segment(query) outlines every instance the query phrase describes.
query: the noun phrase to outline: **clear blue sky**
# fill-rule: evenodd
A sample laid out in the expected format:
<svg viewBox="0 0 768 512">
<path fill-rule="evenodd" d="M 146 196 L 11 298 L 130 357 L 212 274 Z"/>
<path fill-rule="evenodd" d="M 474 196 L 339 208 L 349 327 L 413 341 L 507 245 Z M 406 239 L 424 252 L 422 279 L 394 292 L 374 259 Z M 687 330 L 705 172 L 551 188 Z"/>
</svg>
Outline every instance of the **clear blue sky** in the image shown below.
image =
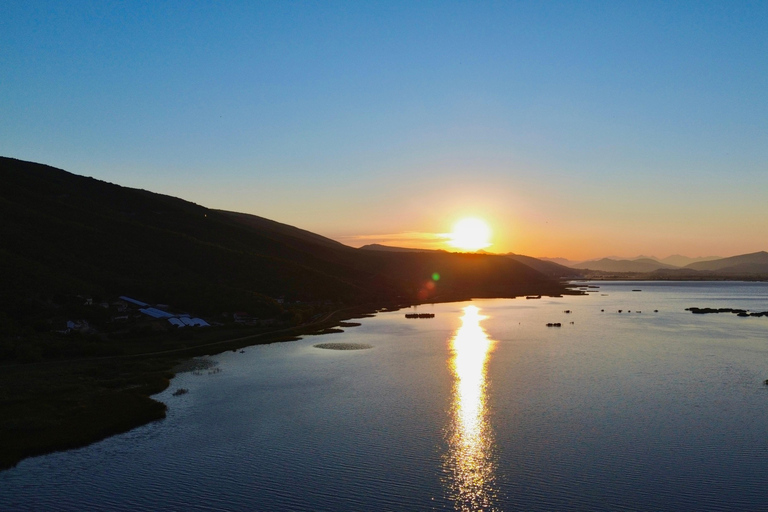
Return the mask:
<svg viewBox="0 0 768 512">
<path fill-rule="evenodd" d="M 448 232 L 455 221 L 468 214 L 486 219 L 494 229 L 494 250 L 579 259 L 609 255 L 730 255 L 768 249 L 768 2 L 361 2 L 108 2 L 46 2 L 30 0 L 0 3 L 0 155 L 41 162 L 115 183 L 176 195 L 209 207 L 247 212 L 302 227 L 353 245 L 374 241 L 427 246 L 432 234 Z"/>
</svg>

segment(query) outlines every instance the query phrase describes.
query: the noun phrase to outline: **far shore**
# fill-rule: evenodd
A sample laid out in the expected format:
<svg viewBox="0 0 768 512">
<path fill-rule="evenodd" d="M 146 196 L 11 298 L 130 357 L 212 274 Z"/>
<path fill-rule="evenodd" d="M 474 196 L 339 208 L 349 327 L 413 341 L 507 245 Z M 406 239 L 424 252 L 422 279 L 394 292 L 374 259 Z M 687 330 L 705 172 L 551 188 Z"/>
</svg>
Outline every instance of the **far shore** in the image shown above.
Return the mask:
<svg viewBox="0 0 768 512">
<path fill-rule="evenodd" d="M 571 282 L 596 281 L 622 281 L 677 282 L 686 282 L 684 281 L 696 282 L 764 282 L 768 281 L 768 276 L 764 275 L 719 276 L 711 275 L 667 275 L 661 276 L 652 274 L 636 273 L 605 273 L 605 275 L 587 273 L 583 277 L 569 279 Z"/>
</svg>

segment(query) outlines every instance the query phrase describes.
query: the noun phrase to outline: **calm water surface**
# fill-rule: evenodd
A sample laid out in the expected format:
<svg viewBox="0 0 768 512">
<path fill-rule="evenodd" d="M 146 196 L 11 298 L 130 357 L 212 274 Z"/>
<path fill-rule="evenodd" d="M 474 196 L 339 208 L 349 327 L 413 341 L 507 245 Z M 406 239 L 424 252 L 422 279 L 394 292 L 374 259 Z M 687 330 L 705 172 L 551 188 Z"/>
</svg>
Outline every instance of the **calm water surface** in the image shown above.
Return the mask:
<svg viewBox="0 0 768 512">
<path fill-rule="evenodd" d="M 347 332 L 214 355 L 215 370 L 180 374 L 157 399 L 169 404 L 168 418 L 81 449 L 29 459 L 0 474 L 0 510 L 327 510 L 607 510 L 768 510 L 768 387 L 768 318 L 740 318 L 732 314 L 692 315 L 685 307 L 736 307 L 758 311 L 768 310 L 768 283 L 601 283 L 586 296 L 533 300 L 487 300 L 419 307 L 417 311 L 436 313 L 433 319 L 406 320 L 403 311 L 379 314 Z M 373 345 L 370 350 L 340 351 L 314 348 L 320 342 L 352 342 Z M 187 387 L 190 393 L 174 398 L 172 391 Z"/>
</svg>

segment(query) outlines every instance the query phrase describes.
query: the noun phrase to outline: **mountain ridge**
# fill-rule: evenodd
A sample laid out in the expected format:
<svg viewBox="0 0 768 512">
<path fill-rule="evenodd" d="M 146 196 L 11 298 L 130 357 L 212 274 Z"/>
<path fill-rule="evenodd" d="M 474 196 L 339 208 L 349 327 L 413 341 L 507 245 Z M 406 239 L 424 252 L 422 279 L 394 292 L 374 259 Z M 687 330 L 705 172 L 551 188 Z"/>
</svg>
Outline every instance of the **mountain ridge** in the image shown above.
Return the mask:
<svg viewBox="0 0 768 512">
<path fill-rule="evenodd" d="M 685 268 L 690 270 L 707 271 L 723 274 L 758 273 L 768 273 L 768 252 L 763 251 L 723 258 L 716 260 L 698 262 L 687 265 Z"/>
<path fill-rule="evenodd" d="M 173 303 L 206 314 L 224 310 L 259 308 L 264 297 L 306 301 L 366 302 L 426 299 L 421 289 L 435 272 L 444 276 L 433 288 L 428 297 L 517 296 L 536 292 L 560 294 L 563 286 L 526 266 L 499 256 L 446 253 L 386 253 L 356 249 L 314 233 L 250 214 L 210 209 L 178 198 L 104 182 L 42 164 L 1 157 L 0 162 L 0 212 L 4 217 L 0 235 L 9 242 L 2 248 L 3 264 L 0 268 L 6 283 L 11 283 L 2 294 L 2 305 L 11 306 L 20 296 L 40 301 L 40 297 L 68 291 L 83 294 L 140 296 L 151 302 Z"/>
<path fill-rule="evenodd" d="M 551 261 L 547 261 L 532 257 L 513 253 L 499 254 L 508 258 L 523 264 L 551 278 L 560 279 L 573 279 L 582 277 L 582 273 L 577 270 Z M 436 249 L 418 249 L 390 246 L 379 244 L 369 244 L 359 248 L 363 250 L 390 252 L 439 252 L 446 253 L 447 251 Z M 485 251 L 477 251 L 478 254 L 492 254 Z"/>
<path fill-rule="evenodd" d="M 642 258 L 634 260 L 616 260 L 608 258 L 604 258 L 596 261 L 589 261 L 573 265 L 573 268 L 609 272 L 634 272 L 638 273 L 653 272 L 654 270 L 677 268 L 671 265 L 667 265 L 660 262 L 649 258 Z"/>
</svg>

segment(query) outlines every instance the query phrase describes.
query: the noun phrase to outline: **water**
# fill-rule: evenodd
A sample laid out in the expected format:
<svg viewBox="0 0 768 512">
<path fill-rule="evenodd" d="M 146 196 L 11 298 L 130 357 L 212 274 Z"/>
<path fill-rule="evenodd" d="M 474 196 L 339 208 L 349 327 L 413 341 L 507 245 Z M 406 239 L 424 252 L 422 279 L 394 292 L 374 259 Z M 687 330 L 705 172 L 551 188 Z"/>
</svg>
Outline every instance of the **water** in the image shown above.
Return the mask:
<svg viewBox="0 0 768 512">
<path fill-rule="evenodd" d="M 315 511 L 376 510 L 768 510 L 768 387 L 768 318 L 741 318 L 731 314 L 694 315 L 683 310 L 692 306 L 768 310 L 768 283 L 636 283 L 602 283 L 587 296 L 532 300 L 489 300 L 422 306 L 417 311 L 435 313 L 435 319 L 404 319 L 405 311 L 382 313 L 343 333 L 213 355 L 217 371 L 179 374 L 168 389 L 156 397 L 169 405 L 168 418 L 81 449 L 28 459 L 0 475 L 0 510 L 311 510 Z M 370 350 L 323 350 L 312 346 L 318 343 L 368 343 Z M 182 386 L 190 393 L 172 396 Z"/>
</svg>

